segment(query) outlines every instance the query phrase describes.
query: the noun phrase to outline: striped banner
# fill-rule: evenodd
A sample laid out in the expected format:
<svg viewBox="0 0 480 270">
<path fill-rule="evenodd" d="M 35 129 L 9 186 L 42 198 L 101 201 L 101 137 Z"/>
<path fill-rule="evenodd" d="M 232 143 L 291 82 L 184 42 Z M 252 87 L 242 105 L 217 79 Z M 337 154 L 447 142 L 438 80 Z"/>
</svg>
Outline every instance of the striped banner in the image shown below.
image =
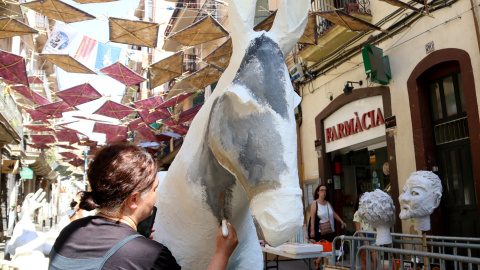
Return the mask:
<svg viewBox="0 0 480 270">
<path fill-rule="evenodd" d="M 93 39 L 86 36 L 84 36 L 74 56 L 74 58 L 83 64 L 86 65 L 90 56 L 90 55 L 94 48 L 97 43 L 97 41 Z"/>
</svg>

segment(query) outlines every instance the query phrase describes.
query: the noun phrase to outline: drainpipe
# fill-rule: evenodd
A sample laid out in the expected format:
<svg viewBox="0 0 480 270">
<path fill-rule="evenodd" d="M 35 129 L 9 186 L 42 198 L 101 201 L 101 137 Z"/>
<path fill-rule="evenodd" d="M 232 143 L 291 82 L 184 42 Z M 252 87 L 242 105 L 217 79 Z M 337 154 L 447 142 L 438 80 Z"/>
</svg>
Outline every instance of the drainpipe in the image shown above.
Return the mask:
<svg viewBox="0 0 480 270">
<path fill-rule="evenodd" d="M 476 34 L 477 38 L 477 42 L 479 50 L 480 52 L 480 32 L 477 17 L 475 13 L 475 6 L 473 0 L 470 0 L 472 8 L 472 13 L 475 26 Z"/>
</svg>

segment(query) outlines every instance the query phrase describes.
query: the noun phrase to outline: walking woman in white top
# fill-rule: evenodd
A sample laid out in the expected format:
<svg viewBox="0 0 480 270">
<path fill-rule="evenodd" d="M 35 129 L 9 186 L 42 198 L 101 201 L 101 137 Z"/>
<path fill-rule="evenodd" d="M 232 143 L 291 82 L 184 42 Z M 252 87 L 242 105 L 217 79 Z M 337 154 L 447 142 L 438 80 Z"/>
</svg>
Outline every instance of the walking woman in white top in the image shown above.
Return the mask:
<svg viewBox="0 0 480 270">
<path fill-rule="evenodd" d="M 310 238 L 315 240 L 317 242 L 321 240 L 326 240 L 332 242 L 336 235 L 335 232 L 334 219 L 341 223 L 342 228 L 346 226 L 346 224 L 334 210 L 330 203 L 326 200 L 327 194 L 327 188 L 325 185 L 321 185 L 316 188 L 314 195 L 315 202 L 311 207 L 311 217 L 310 224 L 314 224 L 310 228 Z M 320 269 L 321 258 L 317 258 L 319 259 L 315 260 L 316 269 Z"/>
</svg>

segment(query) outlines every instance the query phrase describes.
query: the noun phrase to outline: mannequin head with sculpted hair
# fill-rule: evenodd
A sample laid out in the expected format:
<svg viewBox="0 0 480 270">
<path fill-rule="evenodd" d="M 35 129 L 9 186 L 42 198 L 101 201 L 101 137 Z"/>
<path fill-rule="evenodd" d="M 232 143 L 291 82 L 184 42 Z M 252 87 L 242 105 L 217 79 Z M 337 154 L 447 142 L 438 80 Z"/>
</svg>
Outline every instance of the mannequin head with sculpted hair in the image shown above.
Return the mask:
<svg viewBox="0 0 480 270">
<path fill-rule="evenodd" d="M 152 157 L 144 148 L 128 143 L 113 143 L 106 146 L 99 150 L 93 160 L 89 165 L 87 173 L 91 189 L 91 192 L 81 192 L 80 208 L 84 209 L 88 211 L 99 208 L 107 209 L 112 213 L 117 213 L 121 211 L 121 207 L 128 196 L 134 192 L 138 192 L 142 195 L 148 191 L 156 179 L 157 171 L 156 162 Z"/>
</svg>

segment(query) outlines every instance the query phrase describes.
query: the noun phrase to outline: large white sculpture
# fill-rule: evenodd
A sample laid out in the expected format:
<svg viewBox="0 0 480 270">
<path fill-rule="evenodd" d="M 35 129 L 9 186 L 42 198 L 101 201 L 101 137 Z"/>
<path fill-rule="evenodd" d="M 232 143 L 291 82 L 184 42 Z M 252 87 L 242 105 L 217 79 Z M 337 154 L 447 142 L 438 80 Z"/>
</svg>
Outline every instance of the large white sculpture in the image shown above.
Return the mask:
<svg viewBox="0 0 480 270">
<path fill-rule="evenodd" d="M 42 207 L 45 203 L 45 192 L 40 188 L 35 194 L 30 193 L 26 196 L 22 206 L 21 214 L 21 218 L 14 228 L 12 236 L 7 245 L 6 251 L 12 255 L 17 255 L 20 253 L 30 253 L 35 250 L 42 252 L 44 255 L 48 255 L 58 234 L 58 232 L 54 230 L 47 233 L 40 233 L 36 231 L 34 222 L 33 221 L 33 215 L 36 209 Z"/>
<path fill-rule="evenodd" d="M 413 218 L 415 222 L 414 221 L 415 230 L 422 232 L 424 232 L 431 230 L 430 217 L 434 209 L 438 207 L 440 203 L 442 195 L 442 184 L 440 179 L 437 175 L 430 171 L 416 171 L 418 172 L 413 172 L 407 180 L 403 189 L 403 193 L 399 196 L 399 200 L 401 211 L 399 215 L 400 219 L 404 220 Z"/>
<path fill-rule="evenodd" d="M 392 198 L 386 193 L 378 189 L 373 192 L 367 192 L 360 198 L 358 213 L 361 219 L 363 219 L 376 229 L 377 232 L 376 237 L 376 245 L 378 246 L 392 243 L 392 238 L 390 233 L 390 229 L 395 223 L 395 207 Z"/>
<path fill-rule="evenodd" d="M 298 183 L 296 137 L 294 110 L 301 99 L 293 90 L 284 58 L 293 48 L 306 27 L 310 0 L 282 0 L 271 32 L 254 32 L 253 28 L 256 0 L 230 0 L 229 5 L 229 16 L 233 48 L 233 53 L 230 64 L 210 97 L 197 115 L 191 126 L 180 151 L 159 188 L 157 203 L 158 211 L 155 223 L 154 239 L 165 244 L 170 249 L 183 269 L 206 269 L 215 249 L 216 233 L 223 217 L 229 220 L 236 229 L 239 243 L 228 264 L 228 269 L 261 269 L 263 261 L 256 229 L 272 247 L 282 244 L 302 228 L 303 222 L 302 194 Z"/>
</svg>

